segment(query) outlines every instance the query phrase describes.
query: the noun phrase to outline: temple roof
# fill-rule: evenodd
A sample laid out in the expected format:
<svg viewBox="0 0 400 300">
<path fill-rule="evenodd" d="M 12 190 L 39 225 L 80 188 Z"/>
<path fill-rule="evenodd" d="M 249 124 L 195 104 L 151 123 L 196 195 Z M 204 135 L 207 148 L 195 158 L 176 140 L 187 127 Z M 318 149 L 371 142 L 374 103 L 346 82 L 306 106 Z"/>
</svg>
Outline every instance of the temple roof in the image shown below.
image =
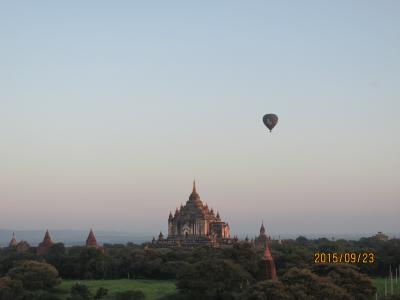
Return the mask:
<svg viewBox="0 0 400 300">
<path fill-rule="evenodd" d="M 38 246 L 37 250 L 37 254 L 39 255 L 44 255 L 53 244 L 54 244 L 51 238 L 48 230 L 47 229 L 43 240 Z"/>
<path fill-rule="evenodd" d="M 264 235 L 266 231 L 264 225 L 263 224 L 263 220 L 262 223 L 260 230 L 260 235 Z"/>
<path fill-rule="evenodd" d="M 198 195 L 196 188 L 196 184 L 194 180 L 193 182 L 193 187 L 191 195 L 189 196 L 189 200 L 198 200 L 196 199 L 200 200 L 200 198 L 199 193 Z"/>
<path fill-rule="evenodd" d="M 14 247 L 17 246 L 17 242 L 15 237 L 15 233 L 13 232 L 11 241 L 10 241 L 9 245 L 10 247 Z"/>
<path fill-rule="evenodd" d="M 51 238 L 48 230 L 47 229 L 42 243 L 40 244 L 44 246 L 46 246 L 44 245 L 49 246 L 53 244 L 53 242 Z"/>
<path fill-rule="evenodd" d="M 273 260 L 270 250 L 269 245 L 269 241 L 267 241 L 265 250 L 263 258 L 263 260 Z"/>
<path fill-rule="evenodd" d="M 88 247 L 92 246 L 90 247 L 98 247 L 96 238 L 92 229 L 90 229 L 90 232 L 86 241 L 86 246 Z"/>
<path fill-rule="evenodd" d="M 175 221 L 179 219 L 189 219 L 198 218 L 207 220 L 212 221 L 221 221 L 219 217 L 219 220 L 215 215 L 213 209 L 209 210 L 208 205 L 203 203 L 198 192 L 196 188 L 196 183 L 197 182 L 193 181 L 192 191 L 189 197 L 184 206 L 181 204 L 180 209 L 176 209 L 175 213 L 174 215 L 170 214 L 168 221 Z"/>
</svg>

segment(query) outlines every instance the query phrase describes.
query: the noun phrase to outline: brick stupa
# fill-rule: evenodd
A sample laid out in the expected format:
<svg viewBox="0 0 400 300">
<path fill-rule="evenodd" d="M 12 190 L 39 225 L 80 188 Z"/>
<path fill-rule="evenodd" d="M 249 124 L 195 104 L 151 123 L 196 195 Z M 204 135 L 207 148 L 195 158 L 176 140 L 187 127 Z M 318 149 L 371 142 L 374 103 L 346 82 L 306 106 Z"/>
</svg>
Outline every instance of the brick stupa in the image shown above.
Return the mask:
<svg viewBox="0 0 400 300">
<path fill-rule="evenodd" d="M 37 253 L 38 255 L 42 255 L 46 254 L 53 244 L 54 244 L 51 238 L 48 230 L 47 229 L 43 240 L 42 243 L 40 243 L 37 249 Z"/>
<path fill-rule="evenodd" d="M 17 245 L 16 236 L 15 238 L 15 234 L 13 231 L 12 238 L 9 243 L 9 247 L 16 247 Z"/>
<path fill-rule="evenodd" d="M 277 280 L 276 268 L 275 263 L 271 254 L 269 246 L 269 240 L 267 240 L 264 255 L 261 262 L 262 268 L 263 268 L 265 272 L 263 278 L 265 280 Z"/>
<path fill-rule="evenodd" d="M 96 249 L 100 248 L 97 242 L 96 238 L 92 229 L 91 228 L 88 236 L 88 237 L 86 241 L 86 247 L 89 248 L 96 248 Z"/>
</svg>

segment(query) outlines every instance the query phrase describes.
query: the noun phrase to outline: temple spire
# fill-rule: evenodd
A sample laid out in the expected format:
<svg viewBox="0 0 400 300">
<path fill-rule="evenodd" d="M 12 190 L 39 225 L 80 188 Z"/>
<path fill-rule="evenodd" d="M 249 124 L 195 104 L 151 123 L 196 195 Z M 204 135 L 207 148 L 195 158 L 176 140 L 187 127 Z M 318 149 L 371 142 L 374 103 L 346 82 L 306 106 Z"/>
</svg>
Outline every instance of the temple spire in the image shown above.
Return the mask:
<svg viewBox="0 0 400 300">
<path fill-rule="evenodd" d="M 262 224 L 260 230 L 260 234 L 265 234 L 265 230 L 266 231 L 263 223 L 263 219 L 262 222 Z"/>
<path fill-rule="evenodd" d="M 196 188 L 195 178 L 193 181 L 193 188 L 192 192 L 195 193 L 197 193 Z"/>
<path fill-rule="evenodd" d="M 97 241 L 92 228 L 91 228 L 87 239 L 86 242 L 86 247 L 93 247 L 98 248 L 98 246 Z"/>
<path fill-rule="evenodd" d="M 13 232 L 11 241 L 10 241 L 9 245 L 10 247 L 14 247 L 17 246 L 17 240 L 16 242 L 15 232 Z"/>
<path fill-rule="evenodd" d="M 277 280 L 276 268 L 275 263 L 271 254 L 269 246 L 269 240 L 267 240 L 265 250 L 264 255 L 262 259 L 263 266 L 265 269 L 265 271 L 263 275 L 263 279 L 270 280 Z"/>
<path fill-rule="evenodd" d="M 266 246 L 263 258 L 265 260 L 273 260 L 270 250 L 269 245 L 269 238 L 266 243 Z"/>
<path fill-rule="evenodd" d="M 193 185 L 192 192 L 189 197 L 189 200 L 193 200 L 191 201 L 198 199 L 200 199 L 200 197 L 198 193 L 197 192 L 196 187 L 196 183 L 194 179 L 193 181 Z"/>
<path fill-rule="evenodd" d="M 37 249 L 37 254 L 40 256 L 45 255 L 52 246 L 54 244 L 51 238 L 48 230 L 47 229 L 43 240 L 38 246 Z"/>
</svg>

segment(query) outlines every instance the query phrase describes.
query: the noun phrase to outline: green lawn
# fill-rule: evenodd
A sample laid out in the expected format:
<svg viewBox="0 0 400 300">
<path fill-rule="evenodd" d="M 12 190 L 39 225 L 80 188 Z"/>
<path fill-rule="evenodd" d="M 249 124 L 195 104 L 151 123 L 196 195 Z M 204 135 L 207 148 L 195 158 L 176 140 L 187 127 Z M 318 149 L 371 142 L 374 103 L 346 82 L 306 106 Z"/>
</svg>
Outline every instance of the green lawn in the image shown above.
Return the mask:
<svg viewBox="0 0 400 300">
<path fill-rule="evenodd" d="M 170 295 L 176 293 L 175 281 L 147 280 L 135 280 L 124 279 L 120 280 L 83 280 L 79 281 L 71 280 L 63 280 L 62 283 L 58 289 L 59 295 L 63 295 L 64 299 L 68 297 L 71 286 L 78 282 L 87 285 L 90 289 L 93 295 L 99 287 L 103 287 L 109 290 L 108 296 L 103 299 L 111 300 L 116 293 L 123 291 L 135 289 L 136 290 L 141 290 L 146 295 L 146 299 L 152 300 L 153 299 L 158 299 L 163 296 Z"/>
<path fill-rule="evenodd" d="M 123 279 L 121 280 L 83 280 L 79 281 L 71 280 L 63 280 L 61 285 L 58 289 L 59 295 L 63 295 L 64 299 L 68 297 L 71 286 L 77 282 L 88 285 L 93 294 L 99 287 L 103 287 L 109 289 L 109 295 L 104 299 L 112 300 L 117 292 L 135 289 L 143 291 L 146 295 L 146 299 L 152 300 L 158 299 L 163 296 L 170 295 L 176 293 L 175 281 L 147 280 L 133 280 Z M 375 278 L 373 281 L 378 293 L 381 298 L 384 294 L 385 288 L 385 278 Z M 393 286 L 394 293 L 400 295 L 400 279 L 397 285 L 394 279 Z M 388 280 L 388 294 L 390 294 L 390 283 Z"/>
<path fill-rule="evenodd" d="M 385 279 L 383 278 L 375 278 L 373 279 L 374 285 L 377 289 L 378 296 L 384 296 L 385 292 Z M 393 283 L 393 288 L 394 294 L 399 295 L 400 295 L 400 278 L 397 285 L 395 280 L 394 278 Z M 387 292 L 389 296 L 391 292 L 391 287 L 389 279 L 387 282 Z"/>
</svg>

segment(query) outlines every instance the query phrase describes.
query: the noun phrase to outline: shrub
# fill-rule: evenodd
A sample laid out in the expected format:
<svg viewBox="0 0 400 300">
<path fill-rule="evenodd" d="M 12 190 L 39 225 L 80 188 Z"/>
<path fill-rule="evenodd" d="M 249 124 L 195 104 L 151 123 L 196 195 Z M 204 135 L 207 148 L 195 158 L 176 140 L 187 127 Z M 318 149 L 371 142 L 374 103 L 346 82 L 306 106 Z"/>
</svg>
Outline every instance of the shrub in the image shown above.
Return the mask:
<svg viewBox="0 0 400 300">
<path fill-rule="evenodd" d="M 34 261 L 22 261 L 15 267 L 11 269 L 8 273 L 8 275 L 11 279 L 20 281 L 25 289 L 33 291 L 34 290 L 49 290 L 53 288 L 61 282 L 60 278 L 58 276 L 58 271 L 52 266 L 46 263 Z"/>
<path fill-rule="evenodd" d="M 99 288 L 98 288 L 94 297 L 94 299 L 101 299 L 107 295 L 108 293 L 108 289 L 101 287 Z"/>
<path fill-rule="evenodd" d="M 72 300 L 73 299 L 76 300 L 81 299 L 86 300 L 90 300 L 92 297 L 91 293 L 88 287 L 89 286 L 87 286 L 83 284 L 77 283 L 71 287 L 71 293 L 72 299 L 70 298 L 70 300 Z"/>
<path fill-rule="evenodd" d="M 145 295 L 142 291 L 138 290 L 130 290 L 122 292 L 121 292 L 117 294 L 115 299 L 118 300 L 140 300 L 145 299 Z"/>
<path fill-rule="evenodd" d="M 24 289 L 23 290 L 22 282 L 17 280 L 14 280 L 9 277 L 3 277 L 1 278 L 0 279 L 0 300 L 21 299 L 26 293 Z"/>
</svg>

